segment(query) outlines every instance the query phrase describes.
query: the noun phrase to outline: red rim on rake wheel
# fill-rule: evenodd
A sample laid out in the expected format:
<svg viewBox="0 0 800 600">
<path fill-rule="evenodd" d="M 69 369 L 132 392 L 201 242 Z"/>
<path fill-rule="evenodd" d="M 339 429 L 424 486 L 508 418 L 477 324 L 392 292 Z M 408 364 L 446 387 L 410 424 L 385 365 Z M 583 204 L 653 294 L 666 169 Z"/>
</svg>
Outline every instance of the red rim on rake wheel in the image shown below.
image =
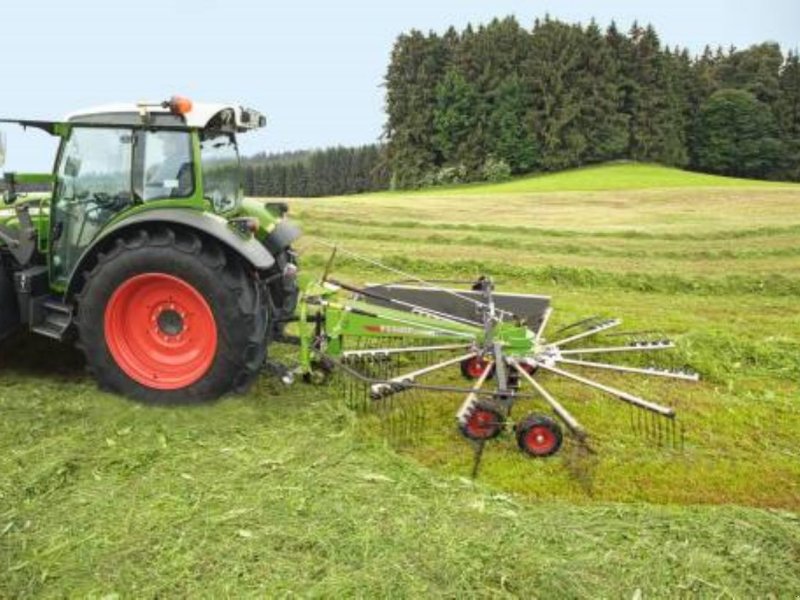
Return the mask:
<svg viewBox="0 0 800 600">
<path fill-rule="evenodd" d="M 467 418 L 461 425 L 461 430 L 465 437 L 477 441 L 483 441 L 495 438 L 501 433 L 504 426 L 505 419 L 501 410 L 488 402 L 478 402 L 474 407 Z"/>
<path fill-rule="evenodd" d="M 462 374 L 466 379 L 473 380 L 480 378 L 490 363 L 486 358 L 479 356 L 475 356 L 464 360 L 461 364 L 461 370 Z M 489 375 L 490 377 L 493 373 L 493 368 Z"/>
<path fill-rule="evenodd" d="M 192 286 L 180 278 L 162 273 L 145 273 L 126 280 L 113 293 L 105 311 L 104 329 L 107 346 L 117 365 L 132 379 L 146 387 L 163 390 L 175 390 L 187 387 L 201 379 L 212 365 L 217 349 L 217 326 L 211 309 L 204 297 Z"/>
<path fill-rule="evenodd" d="M 551 418 L 541 415 L 530 415 L 516 427 L 516 433 L 518 444 L 521 450 L 534 457 L 545 457 L 555 454 L 560 448 L 563 440 L 563 436 L 560 426 Z"/>
</svg>

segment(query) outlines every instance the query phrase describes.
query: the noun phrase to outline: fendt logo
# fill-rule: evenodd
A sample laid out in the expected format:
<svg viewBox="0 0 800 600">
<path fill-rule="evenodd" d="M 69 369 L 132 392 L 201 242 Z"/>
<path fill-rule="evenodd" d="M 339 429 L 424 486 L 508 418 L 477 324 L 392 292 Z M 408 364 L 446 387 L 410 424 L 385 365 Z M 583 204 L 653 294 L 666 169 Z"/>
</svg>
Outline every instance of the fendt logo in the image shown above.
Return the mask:
<svg viewBox="0 0 800 600">
<path fill-rule="evenodd" d="M 394 335 L 408 335 L 429 336 L 433 337 L 446 334 L 435 331 L 410 327 L 379 325 L 365 325 L 364 330 L 371 333 L 376 333 Z"/>
</svg>

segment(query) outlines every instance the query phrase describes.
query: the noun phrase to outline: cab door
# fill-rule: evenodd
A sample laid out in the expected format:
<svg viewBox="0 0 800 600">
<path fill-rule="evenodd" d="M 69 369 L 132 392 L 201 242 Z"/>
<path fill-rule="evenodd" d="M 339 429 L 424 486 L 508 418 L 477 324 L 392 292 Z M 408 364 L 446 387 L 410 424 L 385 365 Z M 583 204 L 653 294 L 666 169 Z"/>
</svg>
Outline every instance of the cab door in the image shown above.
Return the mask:
<svg viewBox="0 0 800 600">
<path fill-rule="evenodd" d="M 68 136 L 62 143 L 56 171 L 56 182 L 51 213 L 51 242 L 50 265 L 51 284 L 58 288 L 64 286 L 81 255 L 96 236 L 113 217 L 133 204 L 132 181 L 131 175 L 134 139 L 131 129 L 73 126 Z"/>
</svg>

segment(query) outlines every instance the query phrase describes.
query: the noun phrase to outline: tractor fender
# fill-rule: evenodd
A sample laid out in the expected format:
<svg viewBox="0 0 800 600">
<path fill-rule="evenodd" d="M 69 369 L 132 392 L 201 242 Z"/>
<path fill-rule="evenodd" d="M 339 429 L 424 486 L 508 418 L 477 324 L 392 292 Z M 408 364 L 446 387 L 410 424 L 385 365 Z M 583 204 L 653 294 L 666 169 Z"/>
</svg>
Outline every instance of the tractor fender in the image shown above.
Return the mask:
<svg viewBox="0 0 800 600">
<path fill-rule="evenodd" d="M 86 248 L 70 274 L 65 296 L 70 297 L 76 292 L 82 278 L 82 274 L 96 252 L 108 242 L 127 230 L 145 225 L 162 224 L 173 224 L 205 234 L 215 239 L 239 255 L 256 270 L 266 270 L 275 266 L 275 259 L 268 249 L 254 237 L 246 238 L 235 232 L 224 218 L 210 213 L 184 209 L 150 209 L 130 216 L 109 227 Z"/>
</svg>

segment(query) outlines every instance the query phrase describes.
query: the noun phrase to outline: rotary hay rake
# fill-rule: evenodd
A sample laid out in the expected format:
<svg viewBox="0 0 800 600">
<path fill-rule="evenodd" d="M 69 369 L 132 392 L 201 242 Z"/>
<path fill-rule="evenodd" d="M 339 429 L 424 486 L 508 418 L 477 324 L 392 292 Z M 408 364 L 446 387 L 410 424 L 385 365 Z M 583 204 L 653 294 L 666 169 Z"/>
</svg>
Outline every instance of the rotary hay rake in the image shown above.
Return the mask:
<svg viewBox="0 0 800 600">
<path fill-rule="evenodd" d="M 512 431 L 520 450 L 530 457 L 548 457 L 560 451 L 565 430 L 587 449 L 588 431 L 539 379 L 540 373 L 595 390 L 630 406 L 632 427 L 660 445 L 682 446 L 684 433 L 676 431 L 676 414 L 674 409 L 605 383 L 584 373 L 617 373 L 697 382 L 699 376 L 691 371 L 642 366 L 641 356 L 674 348 L 674 343 L 646 332 L 612 332 L 623 323 L 620 319 L 588 318 L 547 333 L 553 310 L 547 296 L 498 293 L 491 278 L 483 276 L 464 287 L 444 287 L 458 282 L 431 282 L 328 243 L 334 248 L 321 278 L 305 287 L 298 305 L 300 368 L 307 381 L 322 381 L 329 373 L 337 373 L 341 391 L 351 407 L 378 411 L 392 437 L 406 440 L 414 437 L 425 423 L 425 412 L 417 401 L 420 393 L 460 394 L 463 400 L 454 417 L 459 432 L 475 445 L 475 475 L 486 442 Z M 355 286 L 329 276 L 338 253 L 403 279 L 396 283 Z M 549 409 L 514 420 L 511 415 L 516 402 L 533 398 Z M 628 357 L 624 364 L 598 361 L 598 357 Z"/>
</svg>

